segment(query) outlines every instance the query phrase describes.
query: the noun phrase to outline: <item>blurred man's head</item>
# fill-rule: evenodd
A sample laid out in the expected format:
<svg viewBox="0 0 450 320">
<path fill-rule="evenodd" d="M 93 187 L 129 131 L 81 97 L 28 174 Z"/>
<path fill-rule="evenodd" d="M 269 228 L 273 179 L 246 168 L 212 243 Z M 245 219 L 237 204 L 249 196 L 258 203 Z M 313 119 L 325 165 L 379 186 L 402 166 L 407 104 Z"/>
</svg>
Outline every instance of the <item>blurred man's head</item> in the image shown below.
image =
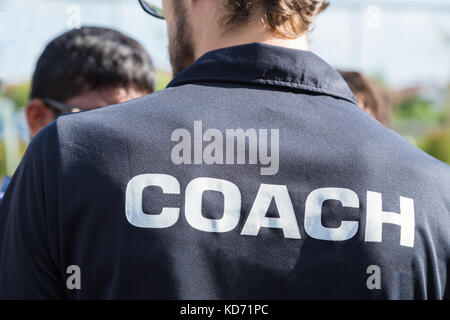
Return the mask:
<svg viewBox="0 0 450 320">
<path fill-rule="evenodd" d="M 346 82 L 353 93 L 359 106 L 365 110 L 383 124 L 389 127 L 390 125 L 392 111 L 390 99 L 385 92 L 372 81 L 358 72 L 353 72 L 339 71 L 339 72 Z"/>
<path fill-rule="evenodd" d="M 139 43 L 119 32 L 110 29 L 95 27 L 84 27 L 66 32 L 49 43 L 39 58 L 33 75 L 30 99 L 26 109 L 26 115 L 31 135 L 33 136 L 62 113 L 66 113 L 76 110 L 88 110 L 122 102 L 153 92 L 155 84 L 154 77 L 154 69 L 151 59 L 145 50 Z"/>
<path fill-rule="evenodd" d="M 174 73 L 178 73 L 187 67 L 203 54 L 209 51 L 229 46 L 254 42 L 263 42 L 269 44 L 278 45 L 300 49 L 307 49 L 307 39 L 306 35 L 315 17 L 329 5 L 325 0 L 216 0 L 163 0 L 164 15 L 168 25 L 170 59 L 173 67 Z"/>
</svg>

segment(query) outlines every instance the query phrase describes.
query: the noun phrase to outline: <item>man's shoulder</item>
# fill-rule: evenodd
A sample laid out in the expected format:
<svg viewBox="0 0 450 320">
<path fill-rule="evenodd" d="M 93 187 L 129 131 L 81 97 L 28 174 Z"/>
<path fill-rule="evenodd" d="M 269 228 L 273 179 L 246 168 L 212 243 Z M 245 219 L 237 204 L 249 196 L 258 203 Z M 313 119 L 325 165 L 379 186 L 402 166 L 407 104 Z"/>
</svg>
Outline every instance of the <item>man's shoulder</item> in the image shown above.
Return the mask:
<svg viewBox="0 0 450 320">
<path fill-rule="evenodd" d="M 164 91 L 158 92 L 117 104 L 91 110 L 75 113 L 62 115 L 57 120 L 57 127 L 63 129 L 83 129 L 90 126 L 106 126 L 110 124 L 114 124 L 117 122 L 127 122 L 130 117 L 141 114 L 149 111 L 149 108 L 155 109 L 162 101 L 166 100 L 166 95 Z M 126 114 L 127 118 L 123 118 Z"/>
<path fill-rule="evenodd" d="M 57 130 L 60 143 L 75 143 L 81 139 L 83 143 L 87 143 L 86 138 L 91 137 L 98 139 L 106 135 L 112 137 L 119 133 L 129 134 L 132 130 L 139 131 L 137 122 L 141 122 L 144 117 L 150 127 L 154 121 L 161 107 L 161 103 L 167 99 L 161 99 L 162 92 L 158 92 L 118 104 L 92 110 L 60 116 L 55 123 Z"/>
<path fill-rule="evenodd" d="M 450 198 L 447 196 L 450 191 L 450 166 L 447 164 L 437 159 L 420 149 L 412 142 L 393 130 L 388 128 L 379 128 L 380 136 L 380 141 L 385 141 L 386 146 L 382 148 L 378 142 L 378 147 L 374 146 L 373 153 L 384 153 L 384 162 L 381 162 L 380 168 L 385 171 L 385 175 L 391 175 L 397 179 L 399 185 L 418 194 L 421 194 L 429 199 L 439 199 L 450 205 Z M 376 140 L 376 136 L 372 139 Z M 380 151 L 376 150 L 379 147 Z"/>
<path fill-rule="evenodd" d="M 148 143 L 158 144 L 158 136 L 161 131 L 180 125 L 192 117 L 187 116 L 192 110 L 199 114 L 202 110 L 197 110 L 198 105 L 207 104 L 217 98 L 211 97 L 210 87 L 205 88 L 197 83 L 195 87 L 189 86 L 173 87 L 116 105 L 90 111 L 60 117 L 53 126 L 57 128 L 59 140 L 62 144 L 74 145 L 78 142 L 83 143 L 95 143 L 105 139 L 117 141 L 152 136 Z M 326 125 L 327 121 L 321 121 L 320 128 L 328 131 L 330 137 L 343 132 L 348 136 L 341 140 L 360 160 L 386 167 L 386 169 L 398 167 L 408 168 L 410 173 L 420 179 L 450 180 L 450 166 L 425 153 L 399 134 L 392 130 L 385 127 L 351 102 L 332 99 L 336 104 L 336 108 L 327 107 L 327 111 L 319 112 L 318 117 L 324 116 L 325 112 L 332 110 L 326 117 L 333 120 L 333 125 Z M 219 122 L 224 121 L 224 108 L 220 109 L 219 116 L 203 115 L 209 119 L 214 118 Z M 207 103 L 201 101 L 206 95 L 208 99 Z M 234 119 L 236 115 L 227 114 Z M 281 114 L 279 121 L 286 115 Z M 253 114 L 258 111 L 253 110 Z"/>
<path fill-rule="evenodd" d="M 432 186 L 428 191 L 433 192 L 440 189 L 441 194 L 446 189 L 450 189 L 450 166 L 435 158 L 420 149 L 412 142 L 394 130 L 383 125 L 366 112 L 357 106 L 347 101 L 329 100 L 326 104 L 326 108 L 315 109 L 321 114 L 317 117 L 326 119 L 322 121 L 317 121 L 313 126 L 317 132 L 326 137 L 324 144 L 336 153 L 335 157 L 330 157 L 331 161 L 338 162 L 337 166 L 342 165 L 350 169 L 356 167 L 365 172 L 369 179 L 394 182 L 395 178 L 398 184 Z"/>
<path fill-rule="evenodd" d="M 424 180 L 433 181 L 449 187 L 450 177 L 450 166 L 428 154 L 422 150 L 411 141 L 397 132 L 378 123 L 378 125 L 374 125 L 373 130 L 370 131 L 371 139 L 368 143 L 372 143 L 374 157 L 376 160 L 376 153 L 383 153 L 386 167 L 404 168 L 404 172 L 410 172 L 410 178 L 416 178 L 418 183 Z"/>
<path fill-rule="evenodd" d="M 433 185 L 435 190 L 441 193 L 448 194 L 450 191 L 450 166 L 447 164 L 435 158 L 421 150 L 415 147 L 415 152 L 407 153 L 406 152 L 406 156 L 414 156 L 415 158 L 408 161 L 402 165 L 410 166 L 415 173 L 418 178 L 418 182 L 426 180 L 432 185 Z M 449 203 L 450 202 L 450 198 L 448 198 Z"/>
</svg>

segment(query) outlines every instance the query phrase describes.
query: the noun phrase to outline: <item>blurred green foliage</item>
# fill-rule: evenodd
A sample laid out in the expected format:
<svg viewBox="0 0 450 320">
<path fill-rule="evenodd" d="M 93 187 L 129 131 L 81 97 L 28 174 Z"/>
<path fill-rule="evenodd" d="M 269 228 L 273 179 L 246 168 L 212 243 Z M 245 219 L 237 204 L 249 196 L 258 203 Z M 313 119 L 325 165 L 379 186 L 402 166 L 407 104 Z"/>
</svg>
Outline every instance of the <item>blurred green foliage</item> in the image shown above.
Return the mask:
<svg viewBox="0 0 450 320">
<path fill-rule="evenodd" d="M 401 120 L 411 121 L 412 120 L 419 120 L 425 122 L 438 121 L 439 115 L 436 111 L 432 106 L 431 102 L 425 99 L 418 96 L 411 96 L 413 97 L 408 97 L 404 100 L 395 108 L 393 113 L 394 119 Z"/>
<path fill-rule="evenodd" d="M 5 144 L 3 140 L 0 140 L 0 181 L 2 176 L 3 177 L 6 173 L 6 155 Z"/>
<path fill-rule="evenodd" d="M 5 97 L 11 99 L 16 107 L 16 108 L 21 109 L 25 107 L 28 101 L 30 92 L 30 83 L 28 82 L 27 82 L 19 84 L 6 86 L 4 93 Z"/>
<path fill-rule="evenodd" d="M 442 128 L 430 133 L 418 140 L 418 146 L 423 150 L 434 157 L 450 165 L 450 130 Z"/>
<path fill-rule="evenodd" d="M 445 102 L 440 115 L 439 122 L 435 129 L 433 130 L 420 141 L 419 146 L 425 151 L 431 155 L 450 165 L 450 85 L 447 89 Z"/>
<path fill-rule="evenodd" d="M 405 135 L 412 139 L 418 147 L 434 157 L 450 165 L 450 85 L 444 94 L 443 102 L 433 102 L 416 95 L 405 99 L 394 107 L 393 118 L 394 129 Z M 407 130 L 409 123 L 412 130 Z"/>
<path fill-rule="evenodd" d="M 159 91 L 165 89 L 168 83 L 171 81 L 172 77 L 171 73 L 165 71 L 157 70 L 156 75 L 156 91 Z"/>
</svg>

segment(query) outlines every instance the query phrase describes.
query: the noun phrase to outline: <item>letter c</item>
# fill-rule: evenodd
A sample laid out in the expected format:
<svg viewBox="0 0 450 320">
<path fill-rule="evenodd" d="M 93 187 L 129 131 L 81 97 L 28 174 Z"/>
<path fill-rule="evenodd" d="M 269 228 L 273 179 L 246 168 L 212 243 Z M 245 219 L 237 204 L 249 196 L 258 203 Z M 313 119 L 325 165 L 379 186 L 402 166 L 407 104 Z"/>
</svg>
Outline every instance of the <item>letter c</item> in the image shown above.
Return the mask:
<svg viewBox="0 0 450 320">
<path fill-rule="evenodd" d="M 324 227 L 321 222 L 322 212 L 322 205 L 327 200 L 337 200 L 341 202 L 343 207 L 359 208 L 359 199 L 355 192 L 349 189 L 341 188 L 323 188 L 312 191 L 308 196 L 305 205 L 305 217 L 304 224 L 306 233 L 313 238 L 321 240 L 338 241 L 348 240 L 354 236 L 358 229 L 358 221 L 342 221 L 340 227 L 336 228 L 332 228 Z"/>
<path fill-rule="evenodd" d="M 179 217 L 180 208 L 166 207 L 163 208 L 160 214 L 147 214 L 143 212 L 142 203 L 143 191 L 146 187 L 155 186 L 160 187 L 165 194 L 180 194 L 180 185 L 177 179 L 173 176 L 162 174 L 144 174 L 133 177 L 128 183 L 126 190 L 126 198 L 125 202 L 126 206 L 125 210 L 127 219 L 132 225 L 142 228 L 166 228 L 175 224 Z"/>
</svg>

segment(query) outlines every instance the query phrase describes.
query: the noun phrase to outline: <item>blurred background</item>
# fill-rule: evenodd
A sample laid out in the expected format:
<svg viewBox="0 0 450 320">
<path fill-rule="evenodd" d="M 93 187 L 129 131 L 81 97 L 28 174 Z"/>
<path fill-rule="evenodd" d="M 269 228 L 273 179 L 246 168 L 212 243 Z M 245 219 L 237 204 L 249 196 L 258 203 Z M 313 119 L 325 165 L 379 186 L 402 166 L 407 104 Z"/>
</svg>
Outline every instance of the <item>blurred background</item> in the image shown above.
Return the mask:
<svg viewBox="0 0 450 320">
<path fill-rule="evenodd" d="M 331 7 L 318 18 L 310 35 L 312 51 L 338 69 L 362 72 L 382 87 L 392 102 L 393 116 L 391 127 L 417 146 L 438 159 L 450 164 L 450 0 L 331 0 Z M 142 43 L 150 54 L 157 69 L 158 90 L 162 90 L 171 79 L 170 67 L 167 50 L 168 43 L 165 22 L 152 18 L 143 12 L 136 0 L 0 0 L 0 176 L 13 174 L 29 142 L 29 136 L 23 113 L 29 94 L 29 82 L 37 59 L 47 43 L 56 36 L 70 29 L 86 25 L 105 26 L 121 31 Z"/>
</svg>

